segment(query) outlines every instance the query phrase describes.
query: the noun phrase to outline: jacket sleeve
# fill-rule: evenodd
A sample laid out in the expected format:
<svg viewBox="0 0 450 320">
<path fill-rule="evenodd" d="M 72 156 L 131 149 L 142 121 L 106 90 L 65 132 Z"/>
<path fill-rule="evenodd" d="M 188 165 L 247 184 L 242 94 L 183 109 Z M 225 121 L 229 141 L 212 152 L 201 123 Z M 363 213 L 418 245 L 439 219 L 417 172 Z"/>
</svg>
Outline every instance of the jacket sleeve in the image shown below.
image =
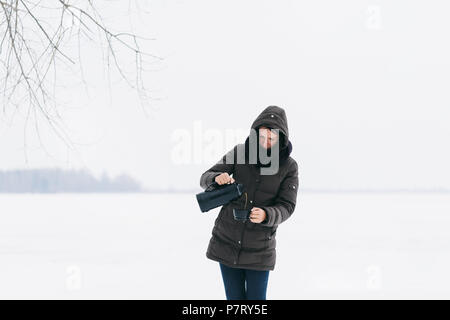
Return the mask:
<svg viewBox="0 0 450 320">
<path fill-rule="evenodd" d="M 287 220 L 291 216 L 295 209 L 296 205 L 298 186 L 299 181 L 298 178 L 298 164 L 294 161 L 288 171 L 286 176 L 281 183 L 279 191 L 274 205 L 270 206 L 265 206 L 261 207 L 266 213 L 266 218 L 261 224 L 264 226 L 271 227 L 276 226 Z"/>
<path fill-rule="evenodd" d="M 227 172 L 230 176 L 233 172 L 234 174 L 236 155 L 236 151 L 237 145 L 229 151 L 214 165 L 209 169 L 202 174 L 200 178 L 200 185 L 204 190 L 214 182 L 214 178 L 222 173 Z"/>
</svg>

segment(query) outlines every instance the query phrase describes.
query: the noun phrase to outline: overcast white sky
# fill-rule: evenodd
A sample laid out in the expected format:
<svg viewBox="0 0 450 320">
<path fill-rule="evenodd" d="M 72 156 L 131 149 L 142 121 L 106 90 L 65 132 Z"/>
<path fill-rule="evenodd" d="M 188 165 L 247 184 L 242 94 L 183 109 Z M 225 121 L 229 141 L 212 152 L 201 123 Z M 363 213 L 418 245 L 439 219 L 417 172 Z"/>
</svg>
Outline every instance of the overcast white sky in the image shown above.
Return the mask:
<svg viewBox="0 0 450 320">
<path fill-rule="evenodd" d="M 225 141 L 225 129 L 240 131 L 242 140 L 254 119 L 267 105 L 279 105 L 287 111 L 294 157 L 300 165 L 300 183 L 305 188 L 417 188 L 450 187 L 450 152 L 448 147 L 450 108 L 450 22 L 448 15 L 450 4 L 446 1 L 382 1 L 346 0 L 299 1 L 279 0 L 273 1 L 161 0 L 157 1 L 139 1 L 142 10 L 139 16 L 124 14 L 128 8 L 118 1 L 107 4 L 102 10 L 116 28 L 128 28 L 131 21 L 137 34 L 156 39 L 142 44 L 143 50 L 161 56 L 164 60 L 150 64 L 144 74 L 147 87 L 155 94 L 146 116 L 134 91 L 123 82 L 114 81 L 110 97 L 102 71 L 101 50 L 88 42 L 83 43 L 85 73 L 89 88 L 89 97 L 77 77 L 68 78 L 66 74 L 61 75 L 66 86 L 58 89 L 57 95 L 65 104 L 59 109 L 77 149 L 68 149 L 42 126 L 41 131 L 50 156 L 45 153 L 33 137 L 33 127 L 28 128 L 28 163 L 24 156 L 23 116 L 2 115 L 0 125 L 0 169 L 48 167 L 76 168 L 85 167 L 98 175 L 104 170 L 113 175 L 124 172 L 135 177 L 148 187 L 199 188 L 199 176 L 233 146 L 233 141 Z M 207 140 L 215 133 L 221 135 L 211 158 L 201 157 L 201 163 L 176 164 L 174 153 L 177 133 L 191 133 L 193 154 L 212 151 Z M 74 47 L 65 50 L 75 55 Z"/>
</svg>

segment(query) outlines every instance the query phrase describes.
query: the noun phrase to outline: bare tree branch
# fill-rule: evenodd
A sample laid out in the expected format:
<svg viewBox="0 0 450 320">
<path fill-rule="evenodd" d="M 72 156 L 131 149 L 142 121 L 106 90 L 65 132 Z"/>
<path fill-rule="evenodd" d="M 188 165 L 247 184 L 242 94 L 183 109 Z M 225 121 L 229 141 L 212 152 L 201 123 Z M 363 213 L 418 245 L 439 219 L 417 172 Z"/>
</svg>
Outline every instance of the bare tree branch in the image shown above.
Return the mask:
<svg viewBox="0 0 450 320">
<path fill-rule="evenodd" d="M 82 2 L 83 6 L 74 3 L 80 2 L 67 0 L 50 1 L 36 0 L 0 0 L 0 93 L 2 97 L 3 115 L 11 107 L 17 110 L 27 105 L 25 120 L 27 125 L 32 116 L 35 123 L 35 129 L 41 145 L 43 146 L 40 136 L 38 120 L 41 116 L 58 136 L 68 147 L 73 148 L 74 144 L 66 132 L 62 117 L 59 113 L 60 106 L 56 100 L 56 88 L 58 81 L 57 71 L 64 65 L 69 69 L 78 67 L 87 92 L 88 88 L 82 64 L 82 42 L 85 38 L 90 41 L 94 41 L 95 28 L 100 38 L 104 40 L 106 45 L 106 66 L 109 74 L 110 70 L 110 56 L 115 69 L 128 86 L 136 90 L 140 99 L 141 103 L 149 98 L 149 93 L 143 82 L 143 58 L 147 57 L 159 61 L 164 58 L 140 50 L 139 42 L 155 39 L 142 37 L 128 31 L 114 32 L 106 25 L 105 21 L 92 0 Z M 122 64 L 117 52 L 119 47 L 131 52 L 135 64 L 133 75 L 129 76 Z M 72 57 L 65 53 L 64 44 L 71 40 L 75 35 L 78 47 L 78 57 Z M 53 70 L 53 82 L 48 76 Z M 26 150 L 26 138 L 24 138 L 24 147 Z M 52 93 L 48 90 L 52 84 Z"/>
</svg>

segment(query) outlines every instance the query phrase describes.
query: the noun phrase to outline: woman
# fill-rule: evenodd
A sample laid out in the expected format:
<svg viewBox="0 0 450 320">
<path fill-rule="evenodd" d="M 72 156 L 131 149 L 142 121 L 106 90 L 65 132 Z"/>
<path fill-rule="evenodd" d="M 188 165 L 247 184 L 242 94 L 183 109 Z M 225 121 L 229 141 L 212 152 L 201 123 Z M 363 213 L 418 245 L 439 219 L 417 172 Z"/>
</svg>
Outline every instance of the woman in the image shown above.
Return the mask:
<svg viewBox="0 0 450 320">
<path fill-rule="evenodd" d="M 235 182 L 245 185 L 242 196 L 230 202 L 222 207 L 216 219 L 206 254 L 207 258 L 219 262 L 227 300 L 265 300 L 268 280 L 269 271 L 274 270 L 276 258 L 276 233 L 278 225 L 288 219 L 294 211 L 296 204 L 298 185 L 298 167 L 296 162 L 290 155 L 292 147 L 289 137 L 287 118 L 284 109 L 276 106 L 269 106 L 256 118 L 251 127 L 251 132 L 244 144 L 238 144 L 231 150 L 217 163 L 201 175 L 200 184 L 204 190 L 215 182 L 220 185 Z M 251 209 L 250 219 L 242 221 L 234 220 L 233 209 Z M 274 164 L 278 165 L 276 172 L 272 174 L 263 174 L 263 170 Z M 262 149 L 270 158 L 269 162 L 259 154 Z M 256 161 L 252 161 L 254 153 L 253 149 L 257 149 L 256 156 Z M 253 132 L 257 133 L 255 139 L 249 139 Z M 271 154 L 273 150 L 278 150 L 278 153 Z M 256 140 L 256 146 L 251 144 Z"/>
</svg>

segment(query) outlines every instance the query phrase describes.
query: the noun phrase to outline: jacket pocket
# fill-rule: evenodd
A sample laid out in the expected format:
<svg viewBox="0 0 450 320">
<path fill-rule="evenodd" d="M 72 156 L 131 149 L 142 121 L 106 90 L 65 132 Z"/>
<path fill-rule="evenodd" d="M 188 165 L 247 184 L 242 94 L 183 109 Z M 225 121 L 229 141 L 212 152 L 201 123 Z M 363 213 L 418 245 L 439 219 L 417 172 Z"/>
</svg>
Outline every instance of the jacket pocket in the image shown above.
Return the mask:
<svg viewBox="0 0 450 320">
<path fill-rule="evenodd" d="M 269 232 L 268 239 L 270 240 L 276 236 L 277 228 L 271 228 Z"/>
</svg>

